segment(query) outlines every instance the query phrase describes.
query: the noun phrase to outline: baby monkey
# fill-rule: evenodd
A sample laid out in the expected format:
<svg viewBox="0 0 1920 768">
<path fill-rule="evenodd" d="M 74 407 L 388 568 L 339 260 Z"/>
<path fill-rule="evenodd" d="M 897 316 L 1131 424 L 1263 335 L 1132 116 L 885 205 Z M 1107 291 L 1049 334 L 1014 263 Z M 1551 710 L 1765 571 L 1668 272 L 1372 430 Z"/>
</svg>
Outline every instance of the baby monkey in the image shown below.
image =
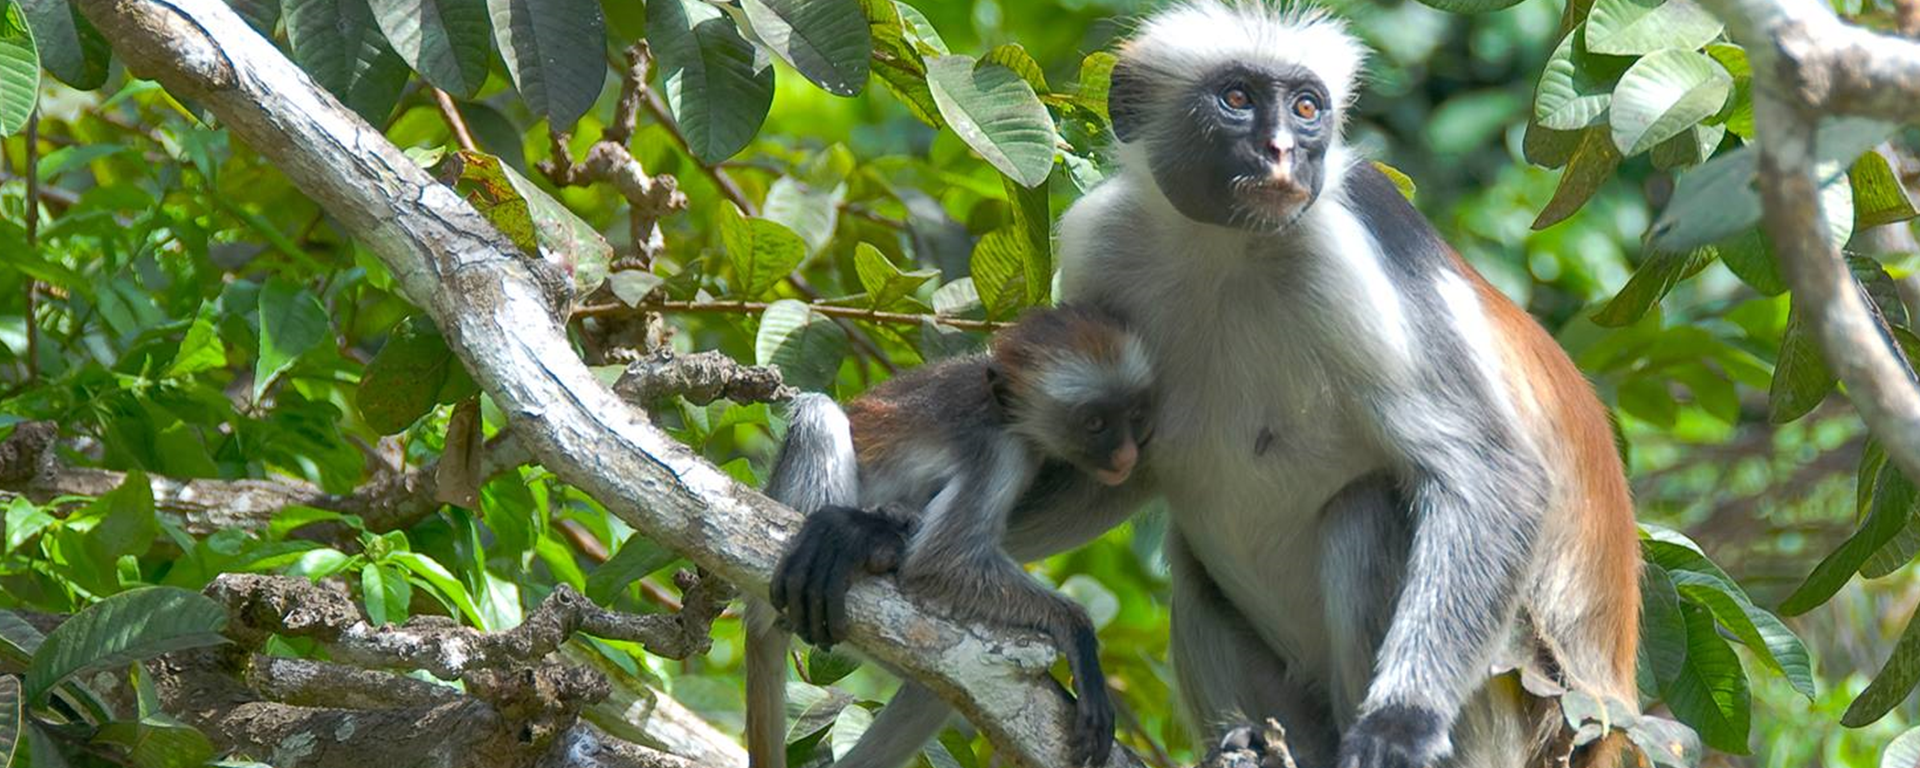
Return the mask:
<svg viewBox="0 0 1920 768">
<path fill-rule="evenodd" d="M 1072 750 L 1076 765 L 1104 764 L 1113 739 L 1114 714 L 1098 659 L 1094 628 L 1083 608 L 1027 575 L 1019 564 L 1080 545 L 1118 523 L 1121 519 L 1061 519 L 1060 511 L 1082 507 L 1062 500 L 1124 491 L 1150 434 L 1152 371 L 1140 342 L 1112 319 L 1090 308 L 1035 310 L 995 336 L 989 353 L 935 363 L 896 377 L 849 403 L 843 416 L 827 398 L 811 395 L 797 402 L 789 435 L 768 487 L 769 495 L 811 514 L 775 573 L 770 596 L 802 638 L 825 647 L 845 637 L 844 595 L 856 571 L 897 572 L 902 590 L 933 601 L 955 617 L 1035 630 L 1048 636 L 1065 655 L 1078 692 Z M 835 768 L 892 768 L 912 757 L 945 722 L 947 706 L 919 685 L 905 684 L 871 729 Z M 754 745 L 780 730 L 755 727 L 754 721 L 784 724 L 784 633 L 763 619 L 749 638 L 749 745 L 755 768 L 777 768 L 784 756 L 783 744 Z M 857 468 L 857 482 L 847 483 L 849 465 Z M 1054 519 L 1024 513 L 1051 509 Z M 850 445 L 839 433 L 850 428 Z"/>
</svg>

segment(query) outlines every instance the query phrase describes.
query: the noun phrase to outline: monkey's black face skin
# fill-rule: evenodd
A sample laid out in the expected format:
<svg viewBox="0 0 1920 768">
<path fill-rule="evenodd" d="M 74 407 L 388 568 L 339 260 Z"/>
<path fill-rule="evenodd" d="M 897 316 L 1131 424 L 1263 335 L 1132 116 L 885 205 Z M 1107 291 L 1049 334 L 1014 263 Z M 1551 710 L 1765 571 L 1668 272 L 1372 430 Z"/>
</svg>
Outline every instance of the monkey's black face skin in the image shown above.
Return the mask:
<svg viewBox="0 0 1920 768">
<path fill-rule="evenodd" d="M 1037 426 L 1038 434 L 1045 437 L 1046 451 L 1068 462 L 1106 486 L 1118 486 L 1130 477 L 1150 436 L 1150 398 L 1142 392 L 1108 396 L 1070 407 L 1062 406 L 1040 409 L 1040 414 L 1028 417 L 1046 419 L 1049 423 Z"/>
<path fill-rule="evenodd" d="M 1148 134 L 1148 161 L 1159 188 L 1183 215 L 1200 222 L 1258 230 L 1282 230 L 1318 197 L 1324 178 L 1324 158 L 1336 131 L 1334 106 L 1323 82 L 1303 66 L 1274 69 L 1238 64 L 1224 67 L 1197 81 L 1178 108 L 1164 112 L 1164 123 Z"/>
</svg>

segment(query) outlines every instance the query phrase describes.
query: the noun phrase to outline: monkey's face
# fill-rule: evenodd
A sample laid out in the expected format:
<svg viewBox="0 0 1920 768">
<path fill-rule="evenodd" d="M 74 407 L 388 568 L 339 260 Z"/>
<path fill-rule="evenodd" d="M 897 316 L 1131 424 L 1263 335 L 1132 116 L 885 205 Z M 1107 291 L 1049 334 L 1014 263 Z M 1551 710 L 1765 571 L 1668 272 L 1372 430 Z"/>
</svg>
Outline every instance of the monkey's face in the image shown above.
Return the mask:
<svg viewBox="0 0 1920 768">
<path fill-rule="evenodd" d="M 1053 442 L 1054 452 L 1105 485 L 1116 486 L 1125 482 L 1137 467 L 1141 452 L 1151 434 L 1149 403 L 1144 395 L 1118 395 L 1070 407 L 1053 409 L 1057 420 L 1048 430 L 1057 438 Z"/>
<path fill-rule="evenodd" d="M 1182 214 L 1194 220 L 1252 230 L 1273 231 L 1286 228 L 1317 198 L 1324 179 L 1324 158 L 1337 130 L 1335 107 L 1322 80 L 1304 67 L 1271 68 L 1240 63 L 1214 69 L 1183 90 L 1173 108 L 1161 110 L 1155 129 L 1146 133 L 1149 166 L 1159 187 Z"/>
</svg>

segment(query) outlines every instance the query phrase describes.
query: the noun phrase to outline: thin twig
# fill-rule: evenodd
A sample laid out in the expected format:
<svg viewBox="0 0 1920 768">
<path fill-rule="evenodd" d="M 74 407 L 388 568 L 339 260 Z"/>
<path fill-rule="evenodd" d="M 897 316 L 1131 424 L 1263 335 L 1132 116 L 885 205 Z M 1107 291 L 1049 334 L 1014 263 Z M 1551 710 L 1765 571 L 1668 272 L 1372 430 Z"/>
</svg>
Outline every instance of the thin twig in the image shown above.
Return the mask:
<svg viewBox="0 0 1920 768">
<path fill-rule="evenodd" d="M 430 87 L 432 96 L 443 118 L 452 132 L 458 146 L 463 150 L 470 152 L 478 152 L 477 145 L 451 96 L 437 87 Z"/>
<path fill-rule="evenodd" d="M 732 301 L 697 302 L 693 301 L 657 301 L 643 303 L 630 307 L 623 304 L 605 304 L 584 306 L 575 310 L 575 317 L 622 316 L 651 312 L 674 314 L 716 313 L 721 314 L 758 314 L 764 312 L 772 305 L 764 302 Z M 809 308 L 831 318 L 895 324 L 918 325 L 929 322 L 962 330 L 991 331 L 1007 324 L 1000 321 L 962 319 L 939 315 L 900 313 L 816 303 L 808 303 Z"/>
</svg>

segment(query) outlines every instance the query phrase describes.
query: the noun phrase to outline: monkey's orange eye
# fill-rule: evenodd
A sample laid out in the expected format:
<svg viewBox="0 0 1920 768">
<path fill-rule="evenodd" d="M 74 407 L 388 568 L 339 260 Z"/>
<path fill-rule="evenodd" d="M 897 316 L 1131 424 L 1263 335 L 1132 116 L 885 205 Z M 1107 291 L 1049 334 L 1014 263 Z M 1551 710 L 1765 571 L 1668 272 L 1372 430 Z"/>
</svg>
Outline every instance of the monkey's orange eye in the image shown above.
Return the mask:
<svg viewBox="0 0 1920 768">
<path fill-rule="evenodd" d="M 1222 104 L 1233 110 L 1245 110 L 1251 108 L 1253 100 L 1250 94 L 1243 88 L 1234 87 L 1224 91 L 1220 97 Z"/>
<path fill-rule="evenodd" d="M 1293 112 L 1303 120 L 1314 121 L 1320 114 L 1321 106 L 1315 97 L 1308 95 L 1296 99 L 1293 105 Z"/>
</svg>

